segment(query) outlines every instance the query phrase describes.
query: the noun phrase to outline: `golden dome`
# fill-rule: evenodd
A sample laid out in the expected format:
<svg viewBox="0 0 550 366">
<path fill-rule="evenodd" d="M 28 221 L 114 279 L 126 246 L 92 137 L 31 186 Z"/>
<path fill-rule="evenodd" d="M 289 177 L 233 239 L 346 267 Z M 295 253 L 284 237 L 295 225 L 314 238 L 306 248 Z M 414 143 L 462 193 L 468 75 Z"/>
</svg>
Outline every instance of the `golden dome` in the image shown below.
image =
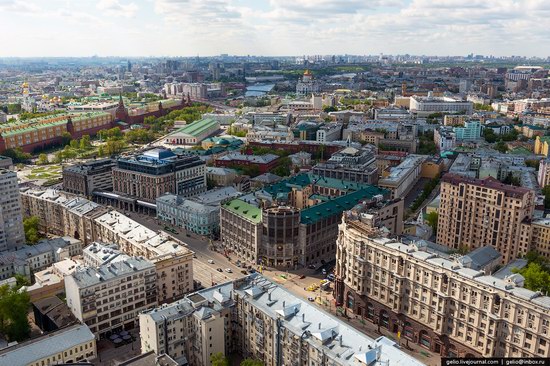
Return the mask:
<svg viewBox="0 0 550 366">
<path fill-rule="evenodd" d="M 309 69 L 306 69 L 303 75 L 306 76 L 312 76 L 312 74 Z"/>
<path fill-rule="evenodd" d="M 24 83 L 23 81 L 22 88 L 28 88 L 29 86 L 29 84 L 25 81 Z"/>
</svg>

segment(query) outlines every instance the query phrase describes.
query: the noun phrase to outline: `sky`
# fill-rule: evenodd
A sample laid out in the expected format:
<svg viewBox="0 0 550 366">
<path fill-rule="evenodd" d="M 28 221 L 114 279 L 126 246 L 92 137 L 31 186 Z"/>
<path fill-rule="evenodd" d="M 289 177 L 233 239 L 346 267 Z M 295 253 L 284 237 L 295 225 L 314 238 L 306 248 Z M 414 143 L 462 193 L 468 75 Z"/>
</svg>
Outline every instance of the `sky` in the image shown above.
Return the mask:
<svg viewBox="0 0 550 366">
<path fill-rule="evenodd" d="M 280 56 L 348 54 L 360 55 L 395 54 L 428 55 L 466 55 L 470 53 L 499 56 L 550 56 L 550 0 L 47 0 L 0 0 L 0 57 L 75 56 L 209 56 L 222 54 Z"/>
</svg>

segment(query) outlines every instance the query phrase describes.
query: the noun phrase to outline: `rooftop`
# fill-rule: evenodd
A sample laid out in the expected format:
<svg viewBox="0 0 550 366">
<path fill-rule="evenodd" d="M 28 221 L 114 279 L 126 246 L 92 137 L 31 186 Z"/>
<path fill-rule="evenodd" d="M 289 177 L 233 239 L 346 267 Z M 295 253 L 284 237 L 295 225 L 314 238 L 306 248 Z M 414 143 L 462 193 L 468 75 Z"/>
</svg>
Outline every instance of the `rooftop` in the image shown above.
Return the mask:
<svg viewBox="0 0 550 366">
<path fill-rule="evenodd" d="M 95 336 L 86 325 L 76 325 L 71 327 L 62 329 L 43 336 L 0 351 L 0 364 L 14 366 L 31 364 L 36 361 L 47 358 L 84 343 L 95 341 Z"/>
<path fill-rule="evenodd" d="M 370 199 L 377 195 L 383 195 L 388 192 L 385 190 L 372 185 L 367 188 L 363 188 L 359 190 L 343 196 L 340 196 L 314 206 L 312 206 L 301 211 L 301 218 L 300 222 L 303 224 L 312 224 L 323 219 L 336 215 L 340 215 L 344 211 L 349 210 L 362 201 Z"/>
<path fill-rule="evenodd" d="M 260 223 L 262 220 L 262 213 L 261 209 L 245 202 L 239 199 L 229 201 L 222 206 L 225 209 L 245 218 L 254 223 Z"/>
<path fill-rule="evenodd" d="M 86 267 L 82 269 L 78 269 L 71 275 L 75 281 L 79 288 L 84 288 L 93 286 L 101 282 L 107 281 L 137 272 L 149 269 L 154 268 L 154 264 L 144 258 L 138 257 L 133 257 L 117 262 L 109 263 L 102 265 L 97 268 Z"/>
<path fill-rule="evenodd" d="M 520 198 L 532 191 L 527 188 L 514 186 L 505 184 L 490 176 L 484 179 L 478 179 L 458 174 L 452 173 L 447 173 L 442 177 L 441 181 L 447 183 L 455 185 L 463 184 L 467 184 L 479 186 L 504 192 L 508 196 Z"/>
<path fill-rule="evenodd" d="M 211 118 L 206 118 L 191 123 L 180 129 L 174 133 L 181 133 L 186 134 L 197 137 L 214 126 L 218 125 L 218 123 L 215 119 Z"/>
</svg>

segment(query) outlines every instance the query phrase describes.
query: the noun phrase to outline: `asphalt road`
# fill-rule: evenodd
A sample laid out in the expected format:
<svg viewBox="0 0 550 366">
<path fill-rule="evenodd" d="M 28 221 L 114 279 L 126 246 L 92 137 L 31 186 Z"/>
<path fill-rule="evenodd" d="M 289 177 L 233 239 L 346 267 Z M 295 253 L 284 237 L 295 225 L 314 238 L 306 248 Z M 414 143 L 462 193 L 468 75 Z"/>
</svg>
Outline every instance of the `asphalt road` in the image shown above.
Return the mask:
<svg viewBox="0 0 550 366">
<path fill-rule="evenodd" d="M 184 229 L 176 228 L 177 234 L 167 232 L 168 234 L 176 237 L 185 243 L 189 248 L 195 252 L 196 257 L 193 263 L 193 275 L 195 280 L 200 281 L 204 287 L 210 287 L 212 283 L 222 283 L 245 276 L 240 272 L 244 269 L 238 267 L 234 264 L 237 259 L 234 255 L 230 255 L 230 259 L 226 258 L 224 254 L 214 250 L 215 242 L 211 246 L 208 238 L 191 233 L 187 236 Z M 320 268 L 316 269 L 305 268 L 294 271 L 283 271 L 266 268 L 261 268 L 262 275 L 282 286 L 295 295 L 311 301 L 320 308 L 331 313 L 336 316 L 341 317 L 337 310 L 331 293 L 332 287 L 326 291 L 319 289 L 312 291 L 306 290 L 310 285 L 318 283 L 327 276 L 322 275 Z M 379 330 L 377 326 L 370 322 L 350 317 L 341 320 L 349 323 L 372 338 L 376 338 L 382 335 L 395 339 L 395 334 L 383 329 Z M 409 349 L 402 350 L 430 366 L 438 366 L 440 362 L 440 357 L 411 342 Z M 155 217 L 130 212 L 128 216 L 152 230 L 164 230 L 165 224 L 157 222 Z M 225 268 L 230 268 L 233 273 L 226 273 Z M 207 260 L 213 260 L 215 264 L 209 264 Z M 216 268 L 222 268 L 224 272 L 218 272 Z M 332 268 L 333 262 L 326 265 Z"/>
</svg>

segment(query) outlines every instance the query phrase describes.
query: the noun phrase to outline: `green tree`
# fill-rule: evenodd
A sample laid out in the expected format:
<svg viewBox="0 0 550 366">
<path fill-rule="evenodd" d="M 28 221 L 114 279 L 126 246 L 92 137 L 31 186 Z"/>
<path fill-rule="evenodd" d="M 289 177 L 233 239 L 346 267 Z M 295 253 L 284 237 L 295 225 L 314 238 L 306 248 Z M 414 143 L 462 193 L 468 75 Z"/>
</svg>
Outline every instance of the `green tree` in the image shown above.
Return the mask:
<svg viewBox="0 0 550 366">
<path fill-rule="evenodd" d="M 8 104 L 7 109 L 7 114 L 17 114 L 21 112 L 21 104 L 17 103 L 13 103 L 15 104 Z"/>
<path fill-rule="evenodd" d="M 102 145 L 101 144 L 98 148 L 98 153 L 97 151 L 98 156 L 102 157 L 103 155 L 104 157 L 104 149 Z"/>
<path fill-rule="evenodd" d="M 72 139 L 72 137 L 70 133 L 68 132 L 63 132 L 61 136 L 61 145 L 64 146 L 69 145 Z"/>
<path fill-rule="evenodd" d="M 278 165 L 274 168 L 272 172 L 277 175 L 283 177 L 289 176 L 291 173 L 290 168 L 292 164 L 291 161 L 292 160 L 288 157 L 281 157 L 279 160 Z"/>
<path fill-rule="evenodd" d="M 70 147 L 70 148 L 74 149 L 78 149 L 79 147 L 79 141 L 77 140 L 71 140 L 69 145 Z"/>
<path fill-rule="evenodd" d="M 28 278 L 20 274 L 15 274 L 16 284 L 17 287 L 20 288 L 23 286 L 30 286 L 31 284 Z"/>
<path fill-rule="evenodd" d="M 496 142 L 497 138 L 497 136 L 491 128 L 485 128 L 483 131 L 483 136 L 487 143 L 492 143 Z"/>
<path fill-rule="evenodd" d="M 20 163 L 26 163 L 31 158 L 31 154 L 25 153 L 19 146 L 18 148 L 12 149 L 6 149 L 2 155 L 12 158 L 12 159 L 15 164 Z"/>
<path fill-rule="evenodd" d="M 550 185 L 546 185 L 542 190 L 542 192 L 544 195 L 545 196 L 544 203 L 545 208 L 550 209 Z"/>
<path fill-rule="evenodd" d="M 324 112 L 326 113 L 333 112 L 339 110 L 336 107 L 332 106 L 325 106 L 323 109 Z"/>
<path fill-rule="evenodd" d="M 38 228 L 39 228 L 39 218 L 36 216 L 31 216 L 24 219 L 23 222 L 24 231 L 27 244 L 36 244 L 41 238 Z"/>
<path fill-rule="evenodd" d="M 80 140 L 79 144 L 79 148 L 82 150 L 86 150 L 90 148 L 91 147 L 90 136 L 88 135 L 84 135 Z"/>
<path fill-rule="evenodd" d="M 43 153 L 41 153 L 38 158 L 37 160 L 37 164 L 40 165 L 47 165 L 49 162 L 47 155 Z"/>
<path fill-rule="evenodd" d="M 26 291 L 19 291 L 19 286 L 10 287 L 9 285 L 0 286 L 0 333 L 4 334 L 9 341 L 22 341 L 29 337 L 30 331 L 30 327 L 27 316 L 30 302 L 30 297 Z"/>
<path fill-rule="evenodd" d="M 221 352 L 213 354 L 212 354 L 210 358 L 211 360 L 211 365 L 214 366 L 229 366 L 229 361 L 226 356 L 222 353 Z"/>
<path fill-rule="evenodd" d="M 127 131 L 124 136 L 124 140 L 128 143 L 139 143 L 143 144 L 148 143 L 154 140 L 155 138 L 154 134 L 150 131 L 145 129 L 132 129 L 134 130 Z"/>
<path fill-rule="evenodd" d="M 513 269 L 514 272 L 522 275 L 525 279 L 524 287 L 533 291 L 541 291 L 544 293 L 550 293 L 550 274 L 547 269 L 543 268 L 545 267 L 539 263 L 531 262 L 525 267 L 520 270 Z"/>
<path fill-rule="evenodd" d="M 207 177 L 207 189 L 209 190 L 214 188 L 215 186 L 216 188 L 216 181 L 214 179 L 210 178 Z"/>
<path fill-rule="evenodd" d="M 506 153 L 508 151 L 508 147 L 505 142 L 501 140 L 502 141 L 499 141 L 492 147 L 496 150 L 502 153 Z"/>
<path fill-rule="evenodd" d="M 119 153 L 122 152 L 126 145 L 123 140 L 117 140 L 109 139 L 105 145 L 104 149 L 104 153 L 108 156 L 114 155 Z"/>
<path fill-rule="evenodd" d="M 264 364 L 261 360 L 247 359 L 249 358 L 245 359 L 240 363 L 240 366 L 264 366 Z"/>
<path fill-rule="evenodd" d="M 434 234 L 438 233 L 437 232 L 438 218 L 438 213 L 434 211 L 433 211 L 426 215 L 426 220 L 428 224 L 433 230 Z"/>
</svg>

